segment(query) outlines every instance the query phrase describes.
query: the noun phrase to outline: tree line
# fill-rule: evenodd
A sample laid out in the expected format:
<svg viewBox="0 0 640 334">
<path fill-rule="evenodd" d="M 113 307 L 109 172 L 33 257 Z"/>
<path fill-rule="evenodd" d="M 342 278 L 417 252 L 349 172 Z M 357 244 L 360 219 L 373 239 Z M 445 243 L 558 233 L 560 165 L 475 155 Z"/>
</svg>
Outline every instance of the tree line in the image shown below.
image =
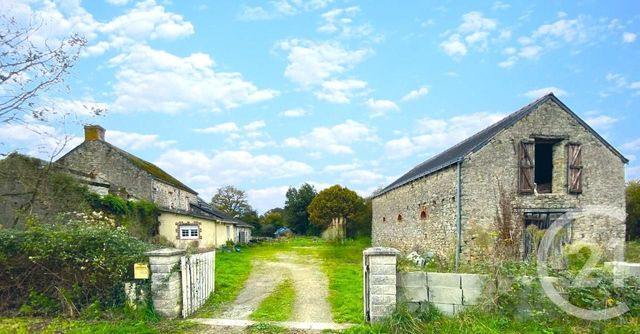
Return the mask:
<svg viewBox="0 0 640 334">
<path fill-rule="evenodd" d="M 212 206 L 232 217 L 237 218 L 256 227 L 253 234 L 272 237 L 278 228 L 286 227 L 296 234 L 318 236 L 330 226 L 332 219 L 343 218 L 346 224 L 346 237 L 354 237 L 371 234 L 371 201 L 360 196 L 354 191 L 338 184 L 318 192 L 312 184 L 304 183 L 299 188 L 291 187 L 287 190 L 284 207 L 273 208 L 260 215 L 249 203 L 246 192 L 233 186 L 229 185 L 219 188 L 211 200 Z"/>
</svg>

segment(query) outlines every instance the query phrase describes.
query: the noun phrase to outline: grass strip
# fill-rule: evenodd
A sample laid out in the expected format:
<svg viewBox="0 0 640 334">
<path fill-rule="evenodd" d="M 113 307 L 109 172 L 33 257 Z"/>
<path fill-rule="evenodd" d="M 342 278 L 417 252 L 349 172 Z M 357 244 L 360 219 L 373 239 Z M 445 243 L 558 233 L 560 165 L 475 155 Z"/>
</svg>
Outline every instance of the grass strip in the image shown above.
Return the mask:
<svg viewBox="0 0 640 334">
<path fill-rule="evenodd" d="M 273 292 L 273 293 L 263 300 L 256 311 L 251 314 L 250 319 L 258 321 L 285 321 L 290 319 L 292 315 L 295 298 L 295 290 L 293 282 L 291 279 L 286 279 L 278 285 Z"/>
</svg>

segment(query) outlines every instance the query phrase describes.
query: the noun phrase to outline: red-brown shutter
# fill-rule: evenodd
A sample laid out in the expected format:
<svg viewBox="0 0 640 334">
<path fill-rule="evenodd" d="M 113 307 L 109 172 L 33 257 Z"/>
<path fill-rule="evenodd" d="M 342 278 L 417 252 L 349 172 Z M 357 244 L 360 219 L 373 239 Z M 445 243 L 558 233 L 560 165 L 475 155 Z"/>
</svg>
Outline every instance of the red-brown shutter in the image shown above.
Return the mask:
<svg viewBox="0 0 640 334">
<path fill-rule="evenodd" d="M 533 142 L 523 141 L 520 143 L 519 158 L 519 189 L 520 193 L 527 194 L 533 193 L 534 189 L 534 176 L 535 154 L 535 145 Z"/>
<path fill-rule="evenodd" d="M 583 173 L 582 156 L 582 149 L 580 144 L 572 144 L 567 144 L 568 160 L 568 192 L 576 194 L 582 193 L 582 177 Z"/>
</svg>

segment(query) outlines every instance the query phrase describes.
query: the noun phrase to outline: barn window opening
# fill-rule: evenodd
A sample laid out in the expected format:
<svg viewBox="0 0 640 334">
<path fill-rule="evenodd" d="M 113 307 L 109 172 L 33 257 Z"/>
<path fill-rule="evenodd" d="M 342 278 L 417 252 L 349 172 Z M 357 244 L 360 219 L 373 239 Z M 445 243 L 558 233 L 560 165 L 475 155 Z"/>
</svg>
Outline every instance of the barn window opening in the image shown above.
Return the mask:
<svg viewBox="0 0 640 334">
<path fill-rule="evenodd" d="M 386 217 L 383 217 L 382 220 L 384 222 L 386 222 Z"/>
<path fill-rule="evenodd" d="M 403 218 L 401 214 L 400 213 L 397 217 L 397 221 L 400 222 L 401 222 Z"/>
<path fill-rule="evenodd" d="M 535 157 L 534 180 L 536 187 L 537 193 L 551 193 L 552 191 L 553 160 L 553 143 L 544 142 L 540 143 L 536 142 L 535 147 Z"/>
<path fill-rule="evenodd" d="M 423 220 L 427 219 L 427 213 L 426 209 L 422 209 L 420 215 L 420 219 Z"/>
</svg>

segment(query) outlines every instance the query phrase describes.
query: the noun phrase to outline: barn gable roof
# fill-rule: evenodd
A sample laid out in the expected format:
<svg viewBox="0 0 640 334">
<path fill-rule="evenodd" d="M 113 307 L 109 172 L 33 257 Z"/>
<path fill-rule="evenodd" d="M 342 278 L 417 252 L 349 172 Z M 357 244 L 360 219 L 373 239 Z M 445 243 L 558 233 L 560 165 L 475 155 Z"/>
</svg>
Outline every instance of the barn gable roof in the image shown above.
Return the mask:
<svg viewBox="0 0 640 334">
<path fill-rule="evenodd" d="M 450 166 L 463 160 L 465 156 L 480 149 L 501 131 L 510 127 L 543 104 L 549 101 L 553 101 L 598 139 L 625 163 L 629 162 L 626 158 L 578 116 L 573 112 L 552 93 L 550 93 L 525 106 L 513 113 L 439 154 L 418 165 L 376 194 L 372 197 L 377 197 L 385 193 Z"/>
</svg>

